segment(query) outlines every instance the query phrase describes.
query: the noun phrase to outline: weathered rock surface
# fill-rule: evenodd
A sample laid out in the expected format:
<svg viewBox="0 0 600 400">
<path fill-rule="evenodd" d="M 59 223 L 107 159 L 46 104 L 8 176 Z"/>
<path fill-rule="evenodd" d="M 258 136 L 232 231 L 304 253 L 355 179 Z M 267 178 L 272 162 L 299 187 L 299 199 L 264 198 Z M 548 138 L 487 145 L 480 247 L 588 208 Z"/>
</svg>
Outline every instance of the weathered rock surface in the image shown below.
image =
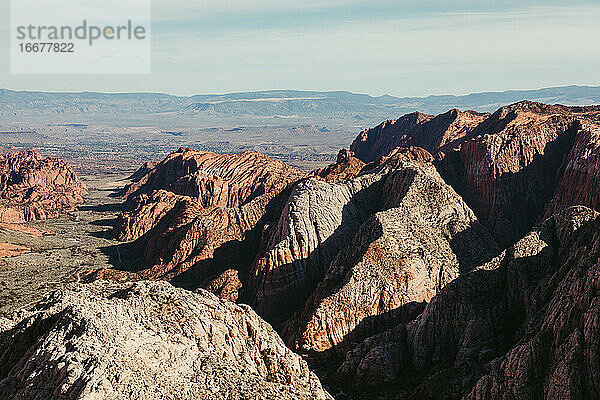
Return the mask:
<svg viewBox="0 0 600 400">
<path fill-rule="evenodd" d="M 546 215 L 548 216 L 569 206 L 574 205 L 583 205 L 600 211 L 600 124 L 585 124 L 575 139 L 575 143 L 567 157 L 564 166 L 564 172 L 561 173 L 560 180 L 553 199 L 547 210 Z"/>
<path fill-rule="evenodd" d="M 361 224 L 376 210 L 380 200 L 382 174 L 367 174 L 348 181 L 328 182 L 315 177 L 304 180 L 294 185 L 278 222 L 265 231 L 263 241 L 266 245 L 264 250 L 253 265 L 251 271 L 253 305 L 259 314 L 271 320 L 280 320 L 285 319 L 301 306 L 317 284 L 323 277 L 330 263 L 344 245 L 348 243 Z"/>
<path fill-rule="evenodd" d="M 135 240 L 131 245 L 131 253 L 137 255 L 138 261 L 127 270 L 99 270 L 89 277 L 120 280 L 157 279 L 176 280 L 184 286 L 192 289 L 197 288 L 206 278 L 232 268 L 243 272 L 243 280 L 247 277 L 248 267 L 256 256 L 261 232 L 276 196 L 293 182 L 303 177 L 304 173 L 259 153 L 247 152 L 236 155 L 223 155 L 180 148 L 158 164 L 145 176 L 127 188 L 128 199 L 123 213 L 119 216 L 115 228 L 115 236 L 122 240 Z"/>
<path fill-rule="evenodd" d="M 600 108 L 572 108 L 560 106 L 551 106 L 528 102 L 523 102 L 514 105 L 501 108 L 478 127 L 457 151 L 447 153 L 442 163 L 446 176 L 482 220 L 484 224 L 492 230 L 501 244 L 508 245 L 524 235 L 543 216 L 547 204 L 554 196 L 563 166 L 576 138 L 584 133 L 582 129 L 584 121 L 600 116 Z"/>
<path fill-rule="evenodd" d="M 600 240 L 600 218 L 592 209 L 600 209 L 600 107 L 563 107 L 523 101 L 488 115 L 454 110 L 436 117 L 415 113 L 362 133 L 348 149 L 340 152 L 336 163 L 307 175 L 253 152 L 230 157 L 181 149 L 151 169 L 128 189 L 129 199 L 115 229 L 121 240 L 133 240 L 131 253 L 140 257 L 141 265 L 128 271 L 103 270 L 96 275 L 124 280 L 166 279 L 193 290 L 201 286 L 228 300 L 248 302 L 262 316 L 277 327 L 290 348 L 306 357 L 330 384 L 356 398 L 451 399 L 599 398 L 598 311 Z"/>
<path fill-rule="evenodd" d="M 287 349 L 274 330 L 248 307 L 221 300 L 205 291 L 194 293 L 175 288 L 164 282 L 142 282 L 124 285 L 99 281 L 89 285 L 75 286 L 53 293 L 19 320 L 0 322 L 0 397 L 4 399 L 148 399 L 152 398 L 203 399 L 331 399 L 321 386 L 318 379 L 300 358 Z"/>
<path fill-rule="evenodd" d="M 159 163 L 145 175 L 127 188 L 127 196 L 131 197 L 144 193 L 148 194 L 156 190 L 164 190 L 179 195 L 189 196 L 197 200 L 204 208 L 215 207 L 225 207 L 229 208 L 238 207 L 249 202 L 253 199 L 268 193 L 278 192 L 290 182 L 298 179 L 303 176 L 301 172 L 279 161 L 274 160 L 260 153 L 247 151 L 239 154 L 218 154 L 181 148 Z"/>
<path fill-rule="evenodd" d="M 44 158 L 36 150 L 27 150 L 20 152 L 13 152 L 0 155 L 0 222 L 15 223 L 34 220 L 42 220 L 56 217 L 63 213 L 74 210 L 78 203 L 82 202 L 86 191 L 85 185 L 78 179 L 70 166 L 61 160 L 51 157 Z"/>
<path fill-rule="evenodd" d="M 389 121 L 376 128 L 361 133 L 350 148 L 365 163 L 386 155 L 397 146 L 406 147 L 414 144 L 428 149 L 440 159 L 438 166 L 445 179 L 453 186 L 480 218 L 482 223 L 491 230 L 501 245 L 510 245 L 520 238 L 545 215 L 550 215 L 552 210 L 571 205 L 581 204 L 598 207 L 597 192 L 594 185 L 597 179 L 596 137 L 589 141 L 589 136 L 597 135 L 600 107 L 576 107 L 554 106 L 524 101 L 510 106 L 503 107 L 491 115 L 458 112 L 454 110 L 436 117 L 410 114 L 395 121 Z M 545 214 L 547 204 L 556 196 L 555 206 Z"/>
<path fill-rule="evenodd" d="M 365 162 L 371 162 L 389 154 L 397 147 L 404 147 L 415 146 L 423 148 L 434 154 L 446 147 L 451 147 L 472 131 L 490 115 L 471 111 L 464 112 L 454 109 L 437 116 L 428 115 L 417 112 L 406 115 L 396 120 L 389 120 L 374 128 L 361 132 L 351 145 L 350 150 L 361 160 Z"/>
<path fill-rule="evenodd" d="M 336 228 L 345 234 L 344 240 L 336 240 L 336 252 L 327 259 L 327 272 L 302 309 L 284 324 L 282 334 L 294 350 L 316 357 L 331 350 L 343 354 L 350 344 L 388 326 L 389 321 L 415 317 L 422 308 L 440 289 L 464 272 L 489 259 L 499 252 L 491 236 L 478 222 L 474 214 L 450 186 L 444 183 L 431 163 L 420 159 L 424 157 L 419 151 L 411 157 L 399 151 L 374 170 L 364 172 L 348 184 L 355 185 L 363 196 L 362 214 L 355 212 L 347 212 L 348 223 L 338 218 Z M 340 207 L 330 208 L 324 205 L 305 214 L 315 217 L 322 213 L 329 215 L 334 211 L 341 216 Z M 324 198 L 314 187 L 313 196 Z M 316 242 L 314 253 L 323 254 Z M 323 234 L 322 244 L 331 239 Z M 291 275 L 282 281 L 289 282 L 295 276 Z M 297 227 L 285 232 L 299 232 Z M 305 222 L 301 227 L 314 225 Z M 269 278 L 270 285 L 277 281 Z M 296 279 L 299 268 L 294 269 Z M 286 264 L 274 268 L 286 268 Z M 326 201 L 329 206 L 336 203 Z"/>
<path fill-rule="evenodd" d="M 239 295 L 239 291 L 243 286 L 240 280 L 239 281 L 238 271 L 229 269 L 220 274 L 210 277 L 201 284 L 200 287 L 211 293 L 212 293 L 221 298 L 234 302 L 238 301 Z"/>
<path fill-rule="evenodd" d="M 411 322 L 398 324 L 395 328 L 365 340 L 346 355 L 345 362 L 338 368 L 337 377 L 352 386 L 368 386 L 389 398 L 474 399 L 524 399 L 528 398 L 567 399 L 597 398 L 600 393 L 597 364 L 600 335 L 598 290 L 600 286 L 600 215 L 584 207 L 574 207 L 552 217 L 499 256 L 470 273 L 462 275 L 442 290 L 427 306 L 422 314 Z"/>
</svg>

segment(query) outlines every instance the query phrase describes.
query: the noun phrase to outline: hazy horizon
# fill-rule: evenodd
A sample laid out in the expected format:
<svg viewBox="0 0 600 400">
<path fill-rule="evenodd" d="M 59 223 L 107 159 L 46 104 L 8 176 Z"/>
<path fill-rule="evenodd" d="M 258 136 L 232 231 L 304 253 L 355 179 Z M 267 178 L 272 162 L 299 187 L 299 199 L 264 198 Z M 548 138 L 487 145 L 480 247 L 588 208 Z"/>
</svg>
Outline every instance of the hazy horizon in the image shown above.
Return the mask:
<svg viewBox="0 0 600 400">
<path fill-rule="evenodd" d="M 187 0 L 153 0 L 152 47 L 152 73 L 144 75 L 29 75 L 9 74 L 9 58 L 0 59 L 0 86 L 16 90 L 126 92 L 155 92 L 186 96 L 201 93 L 226 93 L 265 90 L 304 90 L 327 91 L 341 90 L 378 96 L 387 94 L 398 97 L 419 97 L 442 94 L 462 95 L 479 92 L 518 90 L 574 85 L 600 85 L 597 69 L 600 64 L 600 54 L 590 50 L 589 44 L 600 41 L 600 4 L 587 0 L 579 0 L 565 4 L 556 0 L 499 1 L 443 0 L 408 1 L 382 0 L 368 1 L 348 0 L 306 1 L 301 3 L 287 4 L 270 0 L 191 1 Z M 7 0 L 0 3 L 0 49 L 8 50 L 10 21 Z"/>
<path fill-rule="evenodd" d="M 158 92 L 142 91 L 112 91 L 108 90 L 104 91 L 92 90 L 50 90 L 28 89 L 19 89 L 4 87 L 0 87 L 0 90 L 5 90 L 17 92 L 60 94 L 68 94 L 91 93 L 115 95 L 137 94 L 144 95 L 163 95 L 186 98 L 196 96 L 219 96 L 248 93 L 277 92 L 295 91 L 300 92 L 328 93 L 343 92 L 359 95 L 367 95 L 375 98 L 379 97 L 390 96 L 400 98 L 423 98 L 439 96 L 454 96 L 458 97 L 481 94 L 494 93 L 523 92 L 576 87 L 581 88 L 600 88 L 600 85 L 569 84 L 571 85 L 530 88 L 523 88 L 488 91 L 479 91 L 464 93 L 432 93 L 421 96 L 398 96 L 387 93 L 376 95 L 365 93 L 355 92 L 348 90 L 330 90 L 298 89 L 282 88 L 245 91 L 215 92 L 207 93 L 195 93 L 187 95 L 173 93 L 162 91 Z"/>
</svg>

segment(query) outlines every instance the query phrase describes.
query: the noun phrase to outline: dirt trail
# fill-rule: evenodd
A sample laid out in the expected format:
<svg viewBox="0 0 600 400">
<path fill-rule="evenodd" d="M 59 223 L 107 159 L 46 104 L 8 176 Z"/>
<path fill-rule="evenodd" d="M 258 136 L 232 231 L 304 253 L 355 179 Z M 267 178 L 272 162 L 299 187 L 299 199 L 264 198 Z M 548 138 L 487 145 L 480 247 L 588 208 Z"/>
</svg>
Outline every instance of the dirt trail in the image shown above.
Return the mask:
<svg viewBox="0 0 600 400">
<path fill-rule="evenodd" d="M 112 222 L 116 216 L 120 207 L 120 199 L 109 196 L 117 189 L 128 183 L 126 174 L 121 175 L 91 176 L 79 176 L 89 188 L 89 193 L 77 212 L 52 220 L 28 223 L 24 226 L 34 229 L 23 229 L 10 226 L 0 226 L 0 242 L 27 247 L 30 251 L 24 254 L 0 259 L 0 313 L 9 312 L 38 301 L 47 293 L 71 281 L 78 280 L 81 273 L 101 267 L 111 267 L 110 261 L 111 247 L 119 243 L 109 238 Z M 40 236 L 31 234 L 37 231 L 53 233 Z"/>
</svg>

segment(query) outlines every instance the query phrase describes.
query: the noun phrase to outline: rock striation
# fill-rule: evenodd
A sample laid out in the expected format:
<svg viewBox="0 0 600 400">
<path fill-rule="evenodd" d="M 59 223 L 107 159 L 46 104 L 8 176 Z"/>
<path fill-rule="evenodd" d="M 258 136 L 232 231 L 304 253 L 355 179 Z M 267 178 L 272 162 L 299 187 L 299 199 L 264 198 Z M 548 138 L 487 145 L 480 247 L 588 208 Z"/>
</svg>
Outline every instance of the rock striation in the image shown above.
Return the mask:
<svg viewBox="0 0 600 400">
<path fill-rule="evenodd" d="M 205 280 L 200 286 L 207 291 L 214 294 L 219 297 L 234 302 L 238 301 L 239 296 L 239 292 L 243 285 L 239 279 L 238 271 L 229 269 L 220 274 L 212 276 Z"/>
<path fill-rule="evenodd" d="M 452 110 L 437 117 L 415 113 L 362 132 L 349 149 L 340 151 L 336 163 L 307 174 L 255 152 L 227 156 L 181 148 L 161 162 L 143 166 L 126 192 L 128 197 L 114 231 L 137 264 L 96 271 L 90 277 L 122 281 L 167 280 L 197 293 L 187 292 L 163 283 L 95 283 L 58 292 L 16 319 L 0 321 L 0 397 L 17 398 L 64 396 L 157 397 L 173 391 L 202 399 L 228 393 L 229 398 L 328 398 L 326 393 L 298 356 L 288 352 L 283 343 L 303 357 L 342 398 L 463 399 L 467 400 L 599 398 L 600 271 L 600 107 L 552 106 L 524 101 L 488 114 Z M 254 309 L 234 305 L 236 301 L 250 303 Z M 283 340 L 257 314 L 275 326 Z"/>
<path fill-rule="evenodd" d="M 36 150 L 25 150 L 20 152 L 11 152 L 0 155 L 0 222 L 9 223 L 15 223 L 52 218 L 75 209 L 77 205 L 83 201 L 83 196 L 87 193 L 85 185 L 79 180 L 70 166 L 63 161 L 52 157 L 43 158 Z"/>
<path fill-rule="evenodd" d="M 239 207 L 265 194 L 281 191 L 290 180 L 299 179 L 303 174 L 282 162 L 274 160 L 260 153 L 247 151 L 239 154 L 224 154 L 220 155 L 210 152 L 197 151 L 181 148 L 176 152 L 170 154 L 166 159 L 159 163 L 144 176 L 129 186 L 126 193 L 129 198 L 133 198 L 137 195 L 144 193 L 149 194 L 156 190 L 164 190 L 179 195 L 185 195 L 194 198 L 203 208 L 218 207 L 224 207 L 228 208 Z"/>
<path fill-rule="evenodd" d="M 594 168 L 596 137 L 600 120 L 600 107 L 576 107 L 554 106 L 525 101 L 500 108 L 492 115 L 464 113 L 454 110 L 436 117 L 413 114 L 383 124 L 376 128 L 362 132 L 349 148 L 364 162 L 370 162 L 378 157 L 385 156 L 397 146 L 406 147 L 412 145 L 421 146 L 436 154 L 438 168 L 448 183 L 453 186 L 480 218 L 483 224 L 491 230 L 499 244 L 507 246 L 519 239 L 537 222 L 554 210 L 577 204 L 598 208 L 595 186 L 597 175 Z M 546 213 L 547 205 L 553 200 L 554 206 Z M 581 185 L 570 183 L 574 180 Z"/>
<path fill-rule="evenodd" d="M 337 371 L 337 379 L 356 387 L 368 387 L 386 397 L 445 399 L 486 399 L 531 398 L 564 399 L 596 398 L 600 393 L 597 376 L 598 343 L 600 332 L 598 321 L 598 290 L 600 271 L 600 218 L 598 213 L 584 207 L 572 207 L 552 217 L 493 260 L 458 278 L 442 290 L 426 307 L 421 315 L 408 323 L 400 323 L 392 329 L 366 339 L 347 354 Z"/>
<path fill-rule="evenodd" d="M 286 348 L 274 330 L 247 306 L 241 306 L 222 300 L 203 290 L 195 293 L 176 288 L 165 282 L 142 282 L 131 284 L 121 284 L 98 281 L 91 284 L 72 286 L 49 295 L 30 311 L 11 321 L 4 319 L 0 323 L 0 397 L 4 399 L 45 399 L 54 398 L 87 399 L 95 398 L 110 399 L 187 398 L 210 399 L 331 399 L 303 360 Z"/>
<path fill-rule="evenodd" d="M 342 187 L 353 188 L 356 195 L 342 206 L 330 201 L 308 213 L 300 213 L 313 218 L 317 223 L 302 223 L 292 229 L 278 229 L 278 231 L 298 233 L 304 227 L 320 226 L 319 215 L 338 215 L 333 227 L 311 235 L 323 239 L 315 243 L 312 253 L 319 256 L 330 253 L 329 258 L 306 261 L 301 258 L 297 266 L 288 262 L 270 266 L 271 275 L 266 279 L 273 298 L 280 298 L 273 286 L 279 283 L 281 290 L 293 294 L 296 283 L 304 275 L 303 266 L 319 271 L 313 264 L 324 263 L 323 277 L 305 303 L 283 326 L 282 334 L 292 349 L 310 357 L 323 358 L 330 353 L 343 354 L 353 342 L 385 328 L 390 321 L 417 316 L 427 302 L 444 286 L 480 263 L 490 259 L 499 252 L 491 236 L 456 192 L 441 179 L 430 159 L 425 161 L 422 150 L 398 151 L 373 170 L 366 170 Z M 265 301 L 266 294 L 264 290 L 254 303 L 258 312 L 276 307 L 274 299 Z M 311 187 L 313 196 L 324 200 L 322 184 Z M 290 263 L 294 270 L 282 279 L 276 279 L 272 276 L 289 268 Z M 299 245 L 292 245 L 306 250 L 301 240 Z M 328 241 L 335 244 L 326 247 Z M 271 259 L 283 260 L 280 256 Z M 286 237 L 285 248 L 289 247 Z M 311 237 L 310 231 L 304 235 Z"/>
<path fill-rule="evenodd" d="M 396 147 L 407 147 L 414 146 L 423 148 L 434 154 L 445 148 L 450 148 L 470 133 L 490 115 L 486 113 L 478 113 L 474 111 L 462 111 L 453 109 L 445 113 L 437 116 L 428 115 L 417 112 L 406 115 L 396 120 L 389 120 L 372 129 L 368 129 L 360 133 L 350 146 L 350 150 L 356 157 L 365 162 L 372 162 L 392 152 Z"/>
<path fill-rule="evenodd" d="M 182 148 L 171 154 L 142 177 L 127 188 L 127 199 L 124 212 L 118 217 L 114 232 L 118 239 L 130 241 L 131 252 L 138 261 L 128 268 L 95 271 L 88 279 L 100 278 L 121 280 L 156 279 L 175 280 L 187 288 L 196 289 L 206 278 L 232 268 L 242 272 L 243 279 L 247 277 L 249 264 L 255 258 L 262 229 L 278 194 L 306 174 L 257 152 L 246 152 L 235 155 L 222 155 Z"/>
</svg>

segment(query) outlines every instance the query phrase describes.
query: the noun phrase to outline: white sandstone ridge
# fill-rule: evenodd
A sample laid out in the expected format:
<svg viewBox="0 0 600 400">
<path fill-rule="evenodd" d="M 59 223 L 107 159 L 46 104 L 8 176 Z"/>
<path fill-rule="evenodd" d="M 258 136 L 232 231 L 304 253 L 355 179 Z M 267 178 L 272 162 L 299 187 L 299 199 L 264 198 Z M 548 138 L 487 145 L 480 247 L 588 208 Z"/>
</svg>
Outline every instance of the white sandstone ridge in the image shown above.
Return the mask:
<svg viewBox="0 0 600 400">
<path fill-rule="evenodd" d="M 287 348 L 274 330 L 247 306 L 239 306 L 201 290 L 195 293 L 176 288 L 165 282 L 142 282 L 121 284 L 97 281 L 87 285 L 73 285 L 49 295 L 32 309 L 11 320 L 0 319 L 0 398 L 5 399 L 247 399 L 332 399 L 302 359 Z"/>
</svg>

